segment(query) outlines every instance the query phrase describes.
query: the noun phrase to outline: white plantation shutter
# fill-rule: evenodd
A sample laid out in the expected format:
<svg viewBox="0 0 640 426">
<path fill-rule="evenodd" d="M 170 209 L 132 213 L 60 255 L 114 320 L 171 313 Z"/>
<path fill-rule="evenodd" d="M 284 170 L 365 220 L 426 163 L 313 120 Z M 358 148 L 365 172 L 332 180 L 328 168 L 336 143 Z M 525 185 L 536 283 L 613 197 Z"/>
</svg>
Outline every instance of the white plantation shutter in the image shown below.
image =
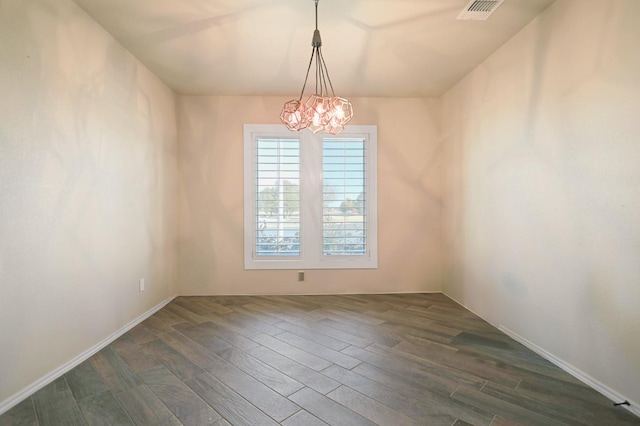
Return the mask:
<svg viewBox="0 0 640 426">
<path fill-rule="evenodd" d="M 355 138 L 343 139 L 332 138 L 323 140 L 323 255 L 327 256 L 338 255 L 364 255 L 367 249 L 366 234 L 366 220 L 367 216 L 366 201 L 367 197 L 366 172 L 366 140 Z"/>
<path fill-rule="evenodd" d="M 377 268 L 377 240 L 376 161 L 377 130 L 375 126 L 349 126 L 338 136 L 323 135 L 306 132 L 292 133 L 281 125 L 245 125 L 244 134 L 244 204 L 244 249 L 245 269 L 342 269 Z"/>
<path fill-rule="evenodd" d="M 255 152 L 255 194 L 256 198 L 255 225 L 255 256 L 298 256 L 300 252 L 300 152 L 298 139 L 266 138 L 257 138 Z"/>
</svg>

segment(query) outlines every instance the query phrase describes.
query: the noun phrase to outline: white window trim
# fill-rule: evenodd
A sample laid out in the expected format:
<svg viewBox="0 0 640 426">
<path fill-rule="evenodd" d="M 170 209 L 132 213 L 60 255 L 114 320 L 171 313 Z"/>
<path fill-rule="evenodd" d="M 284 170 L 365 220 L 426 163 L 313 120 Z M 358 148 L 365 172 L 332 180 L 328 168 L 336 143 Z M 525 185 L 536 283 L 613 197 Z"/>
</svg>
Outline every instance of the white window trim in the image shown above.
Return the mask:
<svg viewBox="0 0 640 426">
<path fill-rule="evenodd" d="M 322 248 L 322 163 L 311 166 L 312 159 L 322 158 L 322 139 L 332 137 L 331 135 L 317 134 L 307 131 L 296 133 L 291 132 L 283 125 L 266 125 L 244 124 L 244 269 L 377 269 L 377 125 L 351 125 L 335 138 L 354 137 L 363 137 L 366 141 L 365 167 L 367 171 L 366 188 L 366 201 L 367 223 L 366 229 L 367 253 L 361 256 L 324 256 Z M 255 219 L 256 204 L 255 187 L 255 142 L 258 137 L 300 138 L 300 177 L 301 205 L 300 256 L 273 256 L 265 258 L 254 257 L 256 232 Z"/>
</svg>

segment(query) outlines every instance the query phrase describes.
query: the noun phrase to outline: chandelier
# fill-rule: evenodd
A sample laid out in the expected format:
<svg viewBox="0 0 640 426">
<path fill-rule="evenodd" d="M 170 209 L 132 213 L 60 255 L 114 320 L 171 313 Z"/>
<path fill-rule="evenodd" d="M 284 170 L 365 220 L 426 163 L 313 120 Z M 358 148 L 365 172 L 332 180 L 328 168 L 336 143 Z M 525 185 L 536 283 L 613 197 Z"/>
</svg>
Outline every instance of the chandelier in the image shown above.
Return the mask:
<svg viewBox="0 0 640 426">
<path fill-rule="evenodd" d="M 322 43 L 320 33 L 318 29 L 318 0 L 313 0 L 315 4 L 315 29 L 312 41 L 312 52 L 302 90 L 299 99 L 286 102 L 281 113 L 280 118 L 283 123 L 289 130 L 298 131 L 307 128 L 315 133 L 323 131 L 334 135 L 340 133 L 353 116 L 353 110 L 351 102 L 344 98 L 336 97 L 322 53 Z M 315 93 L 309 97 L 304 104 L 302 100 L 309 75 L 315 59 Z"/>
</svg>

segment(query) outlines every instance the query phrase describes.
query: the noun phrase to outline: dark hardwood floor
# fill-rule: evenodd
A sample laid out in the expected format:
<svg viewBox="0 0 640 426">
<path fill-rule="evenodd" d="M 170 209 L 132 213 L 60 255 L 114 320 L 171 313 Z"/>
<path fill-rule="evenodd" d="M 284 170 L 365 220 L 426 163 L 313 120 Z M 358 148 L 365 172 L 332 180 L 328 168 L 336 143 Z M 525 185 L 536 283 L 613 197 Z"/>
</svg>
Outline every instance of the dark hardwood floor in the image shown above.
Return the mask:
<svg viewBox="0 0 640 426">
<path fill-rule="evenodd" d="M 516 342 L 440 293 L 405 295 L 225 297 L 180 297 L 101 351 L 0 417 L 0 425 L 289 425 L 513 425 L 553 425 L 566 424 L 607 425 L 640 424 L 640 419 L 623 408 L 613 408 L 612 402 Z"/>
</svg>

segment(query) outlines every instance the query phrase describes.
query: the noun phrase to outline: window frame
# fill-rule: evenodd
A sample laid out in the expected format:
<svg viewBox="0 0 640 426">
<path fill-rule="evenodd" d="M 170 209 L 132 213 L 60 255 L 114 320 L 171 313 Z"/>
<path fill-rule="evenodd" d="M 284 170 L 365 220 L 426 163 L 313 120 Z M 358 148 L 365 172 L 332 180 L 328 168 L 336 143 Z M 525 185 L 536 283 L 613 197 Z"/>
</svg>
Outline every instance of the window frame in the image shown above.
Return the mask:
<svg viewBox="0 0 640 426">
<path fill-rule="evenodd" d="M 266 270 L 281 269 L 377 269 L 377 125 L 348 125 L 340 135 L 316 134 L 308 131 L 291 132 L 282 124 L 244 124 L 244 270 L 262 269 Z M 300 256 L 255 256 L 256 238 L 256 144 L 257 138 L 299 139 L 300 147 Z M 361 138 L 365 144 L 365 165 L 366 177 L 365 181 L 366 241 L 366 253 L 362 255 L 323 255 L 323 225 L 322 221 L 323 209 L 323 139 Z"/>
</svg>

